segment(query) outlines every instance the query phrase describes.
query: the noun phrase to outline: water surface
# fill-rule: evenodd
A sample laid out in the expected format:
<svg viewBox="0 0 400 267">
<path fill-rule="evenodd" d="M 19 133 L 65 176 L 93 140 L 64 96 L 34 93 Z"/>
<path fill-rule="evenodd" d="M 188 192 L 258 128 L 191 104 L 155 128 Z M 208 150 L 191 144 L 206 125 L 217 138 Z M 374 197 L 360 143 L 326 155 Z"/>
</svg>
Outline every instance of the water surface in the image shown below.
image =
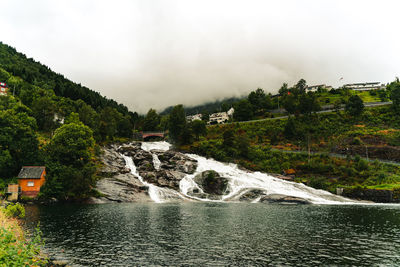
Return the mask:
<svg viewBox="0 0 400 267">
<path fill-rule="evenodd" d="M 32 228 L 39 220 L 48 253 L 69 260 L 73 266 L 141 266 L 156 265 L 181 266 L 185 265 L 224 266 L 296 265 L 300 266 L 321 265 L 356 265 L 360 266 L 383 265 L 400 265 L 400 208 L 396 206 L 306 205 L 275 205 L 239 203 L 173 203 L 163 204 L 148 203 L 144 204 L 65 205 L 43 206 L 31 206 L 27 208 L 27 225 Z"/>
</svg>

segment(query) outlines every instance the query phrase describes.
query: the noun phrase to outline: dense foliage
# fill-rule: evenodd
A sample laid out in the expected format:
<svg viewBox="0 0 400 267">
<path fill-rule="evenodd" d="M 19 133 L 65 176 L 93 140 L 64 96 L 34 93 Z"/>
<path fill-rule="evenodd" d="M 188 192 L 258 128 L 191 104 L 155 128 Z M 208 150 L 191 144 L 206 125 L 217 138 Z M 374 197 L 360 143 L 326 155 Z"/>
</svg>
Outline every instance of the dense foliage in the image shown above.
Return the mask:
<svg viewBox="0 0 400 267">
<path fill-rule="evenodd" d="M 388 106 L 367 109 L 362 113 L 353 114 L 342 112 L 337 112 L 296 116 L 292 116 L 286 119 L 269 120 L 221 125 L 208 127 L 207 135 L 189 146 L 180 146 L 183 150 L 201 154 L 218 160 L 235 162 L 249 169 L 275 173 L 282 173 L 292 168 L 296 175 L 296 180 L 306 182 L 313 187 L 331 190 L 335 190 L 336 186 L 353 186 L 359 184 L 363 186 L 383 188 L 400 187 L 400 167 L 393 165 L 371 160 L 371 158 L 400 161 L 396 146 L 400 145 L 400 114 L 396 111 L 394 106 Z M 391 155 L 388 151 L 395 151 Z M 344 154 L 341 157 L 335 154 Z"/>
</svg>

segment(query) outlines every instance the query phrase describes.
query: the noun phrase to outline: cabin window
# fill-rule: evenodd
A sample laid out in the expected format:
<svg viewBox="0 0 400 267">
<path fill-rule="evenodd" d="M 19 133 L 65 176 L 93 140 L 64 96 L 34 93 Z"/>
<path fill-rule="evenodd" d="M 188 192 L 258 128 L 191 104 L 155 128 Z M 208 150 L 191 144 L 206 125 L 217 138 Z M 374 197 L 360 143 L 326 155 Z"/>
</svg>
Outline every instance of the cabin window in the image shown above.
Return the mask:
<svg viewBox="0 0 400 267">
<path fill-rule="evenodd" d="M 27 185 L 29 187 L 33 187 L 34 186 L 34 182 L 30 181 L 32 182 L 28 182 Z"/>
</svg>

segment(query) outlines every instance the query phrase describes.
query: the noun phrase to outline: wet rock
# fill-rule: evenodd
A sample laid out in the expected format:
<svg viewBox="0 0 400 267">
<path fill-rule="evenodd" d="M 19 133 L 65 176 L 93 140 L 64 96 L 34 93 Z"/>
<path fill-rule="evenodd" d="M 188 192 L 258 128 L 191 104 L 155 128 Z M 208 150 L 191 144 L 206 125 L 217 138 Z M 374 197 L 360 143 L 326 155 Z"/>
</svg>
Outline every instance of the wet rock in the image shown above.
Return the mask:
<svg viewBox="0 0 400 267">
<path fill-rule="evenodd" d="M 222 177 L 216 172 L 212 170 L 207 170 L 198 175 L 195 176 L 194 180 L 196 183 L 203 191 L 205 193 L 213 195 L 223 195 L 227 193 L 228 185 L 228 178 Z"/>
<path fill-rule="evenodd" d="M 260 199 L 261 204 L 262 203 L 273 203 L 292 204 L 312 204 L 311 202 L 305 199 L 299 197 L 289 196 L 277 194 L 272 194 L 264 196 Z"/>
<path fill-rule="evenodd" d="M 96 188 L 99 193 L 103 195 L 95 203 L 108 202 L 137 202 L 150 201 L 147 191 L 148 191 L 148 187 L 141 183 L 136 177 L 131 174 L 120 174 L 111 178 L 105 178 L 98 181 L 96 185 Z"/>
<path fill-rule="evenodd" d="M 172 151 L 152 151 L 156 153 L 161 163 L 161 167 L 162 169 L 166 169 L 178 171 L 188 174 L 193 174 L 195 171 L 197 167 L 197 161 L 181 153 Z"/>
<path fill-rule="evenodd" d="M 262 196 L 266 195 L 266 194 L 264 190 L 256 189 L 252 189 L 240 196 L 239 200 L 242 201 L 253 201 Z"/>
<path fill-rule="evenodd" d="M 125 160 L 123 158 L 116 150 L 117 149 L 110 147 L 112 148 L 105 148 L 103 149 L 103 153 L 100 158 L 103 164 L 102 168 L 100 170 L 100 175 L 106 177 L 111 177 L 120 173 L 126 173 L 130 171 L 126 166 Z"/>
<path fill-rule="evenodd" d="M 136 153 L 136 151 L 142 150 L 141 149 L 141 143 L 139 142 L 135 143 L 127 144 L 121 146 L 118 148 L 114 147 L 115 150 L 118 150 L 118 152 L 128 156 L 130 156 Z"/>
<path fill-rule="evenodd" d="M 169 170 L 158 170 L 160 171 L 143 172 L 139 172 L 142 177 L 146 182 L 162 187 L 168 187 L 177 190 L 179 190 L 179 185 L 180 181 L 187 175 L 181 172 Z"/>
</svg>

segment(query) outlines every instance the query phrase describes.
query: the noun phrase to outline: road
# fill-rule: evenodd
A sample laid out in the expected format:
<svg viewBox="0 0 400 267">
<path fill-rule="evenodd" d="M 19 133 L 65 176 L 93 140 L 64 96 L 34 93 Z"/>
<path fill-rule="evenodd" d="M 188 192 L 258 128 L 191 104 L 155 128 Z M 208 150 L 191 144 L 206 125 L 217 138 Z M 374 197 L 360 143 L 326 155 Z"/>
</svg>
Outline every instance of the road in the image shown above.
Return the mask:
<svg viewBox="0 0 400 267">
<path fill-rule="evenodd" d="M 287 114 L 286 116 L 282 116 L 278 117 L 261 119 L 255 120 L 246 121 L 234 122 L 230 122 L 224 124 L 240 123 L 238 124 L 246 123 L 259 122 L 264 121 L 281 119 L 288 118 Z M 363 104 L 366 107 L 374 107 L 388 105 L 392 104 L 392 102 L 368 102 Z M 332 109 L 328 109 L 326 110 L 322 110 L 315 113 L 327 113 L 335 111 Z M 342 110 L 344 110 L 344 108 L 339 109 Z M 212 125 L 207 125 L 210 126 L 214 126 Z M 322 108 L 324 108 L 323 106 Z"/>
</svg>

